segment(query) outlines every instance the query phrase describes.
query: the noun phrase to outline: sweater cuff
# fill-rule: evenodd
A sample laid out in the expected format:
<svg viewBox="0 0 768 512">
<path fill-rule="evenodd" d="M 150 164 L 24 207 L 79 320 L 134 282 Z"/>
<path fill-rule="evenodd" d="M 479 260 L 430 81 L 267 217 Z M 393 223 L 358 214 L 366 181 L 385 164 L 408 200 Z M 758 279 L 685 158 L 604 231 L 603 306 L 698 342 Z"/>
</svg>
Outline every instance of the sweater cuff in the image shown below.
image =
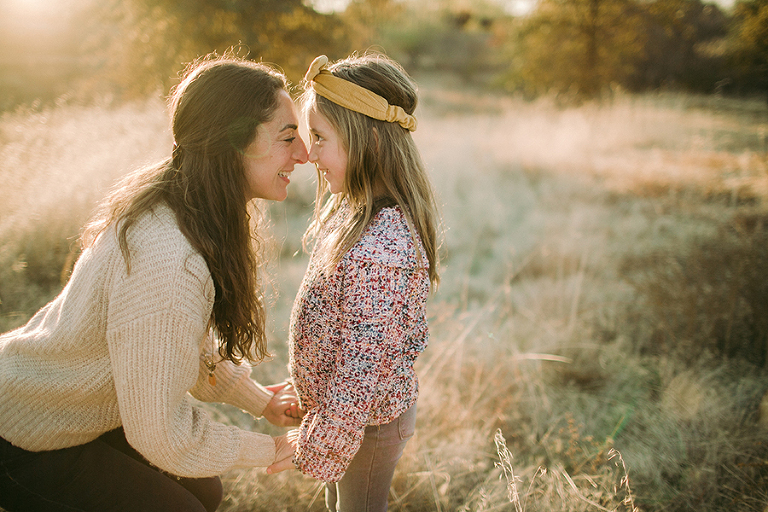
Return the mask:
<svg viewBox="0 0 768 512">
<path fill-rule="evenodd" d="M 264 410 L 274 395 L 274 393 L 270 391 L 263 386 L 251 379 L 248 375 L 244 375 L 238 382 L 228 398 L 227 403 L 243 410 L 258 418 L 262 416 Z"/>
<path fill-rule="evenodd" d="M 347 464 L 342 461 L 337 460 L 336 454 L 323 454 L 307 446 L 302 446 L 300 444 L 294 456 L 292 461 L 300 472 L 315 479 L 328 483 L 334 483 L 340 481 L 345 472 Z"/>
<path fill-rule="evenodd" d="M 271 436 L 247 431 L 243 431 L 239 456 L 233 467 L 237 469 L 257 467 L 267 467 L 275 462 L 276 452 L 275 441 Z"/>
</svg>

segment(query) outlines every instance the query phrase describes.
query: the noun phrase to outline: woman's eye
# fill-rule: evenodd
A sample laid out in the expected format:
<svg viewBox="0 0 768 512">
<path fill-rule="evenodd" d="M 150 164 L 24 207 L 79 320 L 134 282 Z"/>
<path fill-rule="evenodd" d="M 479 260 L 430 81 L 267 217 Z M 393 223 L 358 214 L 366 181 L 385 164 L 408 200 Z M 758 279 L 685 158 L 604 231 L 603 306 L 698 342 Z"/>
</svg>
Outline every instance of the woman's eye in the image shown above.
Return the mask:
<svg viewBox="0 0 768 512">
<path fill-rule="evenodd" d="M 285 139 L 285 142 L 288 142 L 289 144 L 293 143 L 296 139 L 296 137 L 292 137 Z"/>
</svg>

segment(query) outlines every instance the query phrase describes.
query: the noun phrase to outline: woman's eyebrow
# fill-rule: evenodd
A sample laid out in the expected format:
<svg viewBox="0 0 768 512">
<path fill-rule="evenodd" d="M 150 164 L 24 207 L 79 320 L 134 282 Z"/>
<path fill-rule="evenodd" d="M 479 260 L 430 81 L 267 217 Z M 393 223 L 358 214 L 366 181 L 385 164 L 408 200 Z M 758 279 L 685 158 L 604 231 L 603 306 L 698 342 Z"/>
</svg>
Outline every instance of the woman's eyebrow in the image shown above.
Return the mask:
<svg viewBox="0 0 768 512">
<path fill-rule="evenodd" d="M 288 130 L 296 130 L 298 129 L 298 125 L 294 124 L 288 124 L 284 126 L 280 131 L 281 132 Z"/>
</svg>

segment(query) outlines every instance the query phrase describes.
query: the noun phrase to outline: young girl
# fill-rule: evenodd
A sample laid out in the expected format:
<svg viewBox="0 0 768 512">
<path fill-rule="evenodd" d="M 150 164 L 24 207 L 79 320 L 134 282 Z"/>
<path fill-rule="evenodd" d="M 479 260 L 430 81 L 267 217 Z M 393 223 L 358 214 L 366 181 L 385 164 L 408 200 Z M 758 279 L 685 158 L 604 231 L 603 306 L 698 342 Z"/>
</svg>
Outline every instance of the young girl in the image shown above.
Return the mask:
<svg viewBox="0 0 768 512">
<path fill-rule="evenodd" d="M 170 98 L 174 147 L 170 157 L 129 177 L 117 187 L 82 235 L 84 250 L 64 291 L 22 327 L 0 336 L 0 507 L 10 511 L 215 511 L 223 497 L 219 474 L 234 468 L 264 467 L 293 454 L 293 447 L 285 436 L 275 438 L 218 423 L 191 402 L 188 393 L 203 401 L 229 403 L 281 426 L 299 424 L 290 389 L 280 385 L 266 388 L 250 379 L 250 367 L 239 362 L 261 360 L 266 354 L 264 307 L 258 285 L 258 253 L 254 251 L 251 199 L 283 200 L 294 164 L 306 162 L 307 150 L 297 132 L 298 117 L 282 75 L 265 66 L 245 60 L 223 58 L 201 62 L 189 72 Z"/>
<path fill-rule="evenodd" d="M 290 332 L 290 372 L 306 415 L 300 426 L 293 464 L 305 474 L 326 482 L 326 504 L 330 510 L 349 512 L 385 510 L 394 469 L 406 443 L 414 432 L 419 381 L 412 366 L 429 341 L 425 307 L 430 288 L 437 285 L 436 207 L 433 192 L 411 132 L 417 127 L 413 114 L 418 100 L 414 83 L 399 65 L 382 55 L 369 54 L 361 57 L 350 57 L 328 67 L 325 55 L 314 60 L 305 78 L 304 106 L 312 140 L 309 157 L 319 171 L 315 216 L 304 238 L 315 242 L 307 271 L 293 307 Z M 290 467 L 288 462 L 274 466 L 272 470 Z M 321 205 L 327 191 L 332 195 Z"/>
</svg>

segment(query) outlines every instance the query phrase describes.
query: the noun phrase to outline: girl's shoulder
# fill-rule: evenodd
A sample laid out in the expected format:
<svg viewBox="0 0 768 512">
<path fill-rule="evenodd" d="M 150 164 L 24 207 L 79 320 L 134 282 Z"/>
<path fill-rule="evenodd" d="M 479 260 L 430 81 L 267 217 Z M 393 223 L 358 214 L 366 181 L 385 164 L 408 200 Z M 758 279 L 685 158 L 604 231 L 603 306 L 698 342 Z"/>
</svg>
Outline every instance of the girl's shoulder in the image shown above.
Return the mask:
<svg viewBox="0 0 768 512">
<path fill-rule="evenodd" d="M 374 217 L 363 233 L 358 241 L 347 253 L 347 257 L 354 260 L 370 262 L 393 267 L 410 268 L 428 265 L 420 239 L 416 233 L 415 239 L 419 246 L 417 251 L 413 236 L 405 216 L 399 206 L 394 206 L 381 209 Z M 421 265 L 417 255 L 421 256 Z"/>
</svg>

